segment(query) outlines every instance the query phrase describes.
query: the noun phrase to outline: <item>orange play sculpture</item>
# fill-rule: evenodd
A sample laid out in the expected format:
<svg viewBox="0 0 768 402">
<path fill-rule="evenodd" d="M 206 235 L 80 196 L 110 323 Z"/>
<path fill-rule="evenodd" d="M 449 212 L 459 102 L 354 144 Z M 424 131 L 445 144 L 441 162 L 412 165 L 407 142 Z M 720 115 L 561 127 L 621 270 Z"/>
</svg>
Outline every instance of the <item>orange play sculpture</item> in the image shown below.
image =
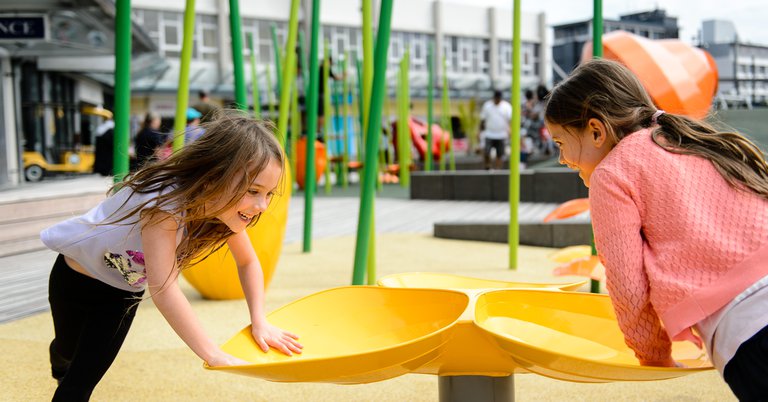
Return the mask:
<svg viewBox="0 0 768 402">
<path fill-rule="evenodd" d="M 718 82 L 718 74 L 715 62 L 709 53 L 701 49 L 693 47 L 676 39 L 652 40 L 623 31 L 614 31 L 603 36 L 604 58 L 620 61 L 636 74 L 658 107 L 670 113 L 680 114 L 695 118 L 704 118 L 710 110 Z M 589 42 L 583 47 L 582 60 L 590 59 L 592 54 L 592 46 Z"/>
<path fill-rule="evenodd" d="M 543 221 L 546 223 L 557 219 L 557 220 L 569 218 L 587 211 L 589 210 L 589 198 L 580 198 L 567 201 L 559 206 L 545 217 Z"/>
<path fill-rule="evenodd" d="M 297 141 L 296 172 L 296 181 L 300 189 L 304 189 L 305 179 L 306 153 L 306 137 L 302 137 Z M 326 147 L 322 142 L 316 141 L 315 144 L 316 171 L 315 169 L 316 176 L 316 180 L 319 180 L 324 173 L 327 162 L 327 158 Z"/>
</svg>

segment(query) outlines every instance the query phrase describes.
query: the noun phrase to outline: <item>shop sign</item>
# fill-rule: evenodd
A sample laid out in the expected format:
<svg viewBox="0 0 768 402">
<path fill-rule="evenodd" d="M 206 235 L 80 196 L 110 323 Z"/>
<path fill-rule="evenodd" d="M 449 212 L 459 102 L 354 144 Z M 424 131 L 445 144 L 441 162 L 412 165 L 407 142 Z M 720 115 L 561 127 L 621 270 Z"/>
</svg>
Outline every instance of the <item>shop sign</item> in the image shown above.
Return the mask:
<svg viewBox="0 0 768 402">
<path fill-rule="evenodd" d="M 42 40 L 46 39 L 46 17 L 43 15 L 0 15 L 0 41 L 5 40 L 12 40 L 16 41 L 23 40 Z"/>
</svg>

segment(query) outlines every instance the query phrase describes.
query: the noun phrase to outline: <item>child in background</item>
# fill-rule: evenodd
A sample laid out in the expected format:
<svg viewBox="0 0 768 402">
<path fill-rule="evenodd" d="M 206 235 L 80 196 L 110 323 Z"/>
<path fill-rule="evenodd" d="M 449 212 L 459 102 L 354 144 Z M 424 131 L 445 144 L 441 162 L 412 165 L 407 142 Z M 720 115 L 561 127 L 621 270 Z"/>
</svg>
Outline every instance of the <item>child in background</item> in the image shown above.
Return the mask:
<svg viewBox="0 0 768 402">
<path fill-rule="evenodd" d="M 603 59 L 585 62 L 553 90 L 546 105 L 545 122 L 560 150 L 560 163 L 577 170 L 588 188 L 596 246 L 606 269 L 607 287 L 626 341 L 643 366 L 677 366 L 671 355 L 671 340 L 688 340 L 705 345 L 712 361 L 739 400 L 758 400 L 768 396 L 768 217 L 768 165 L 756 145 L 737 133 L 721 132 L 704 122 L 658 110 L 637 78 L 621 64 Z"/>
<path fill-rule="evenodd" d="M 273 326 L 266 321 L 264 309 L 264 283 L 262 269 L 245 229 L 256 224 L 281 183 L 284 154 L 269 126 L 241 115 L 227 114 L 210 124 L 204 135 L 167 159 L 148 165 L 114 187 L 107 199 L 84 215 L 67 220 L 44 230 L 40 236 L 46 245 L 60 254 L 53 267 L 49 287 L 49 297 L 56 335 L 50 346 L 52 374 L 60 383 L 52 400 L 71 401 L 88 400 L 92 391 L 114 360 L 126 336 L 145 288 L 149 289 L 149 296 L 177 334 L 199 357 L 212 366 L 235 365 L 247 363 L 222 351 L 206 334 L 177 283 L 180 270 L 227 244 L 234 258 L 250 312 L 253 338 L 265 353 L 270 346 L 288 355 L 302 352 L 297 336 Z"/>
</svg>

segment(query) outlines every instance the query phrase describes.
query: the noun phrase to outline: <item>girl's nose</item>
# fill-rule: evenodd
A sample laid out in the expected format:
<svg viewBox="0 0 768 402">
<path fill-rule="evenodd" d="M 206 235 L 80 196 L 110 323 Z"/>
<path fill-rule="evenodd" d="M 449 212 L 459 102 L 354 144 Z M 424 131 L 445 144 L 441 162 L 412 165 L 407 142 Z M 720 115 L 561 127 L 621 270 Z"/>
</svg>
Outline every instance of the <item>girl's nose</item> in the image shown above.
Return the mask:
<svg viewBox="0 0 768 402">
<path fill-rule="evenodd" d="M 559 164 L 564 165 L 566 164 L 565 160 L 563 156 L 562 151 L 559 150 L 558 153 L 558 160 Z"/>
<path fill-rule="evenodd" d="M 267 209 L 268 203 L 267 197 L 256 197 L 254 204 L 255 210 L 256 208 L 258 212 L 263 212 Z"/>
</svg>

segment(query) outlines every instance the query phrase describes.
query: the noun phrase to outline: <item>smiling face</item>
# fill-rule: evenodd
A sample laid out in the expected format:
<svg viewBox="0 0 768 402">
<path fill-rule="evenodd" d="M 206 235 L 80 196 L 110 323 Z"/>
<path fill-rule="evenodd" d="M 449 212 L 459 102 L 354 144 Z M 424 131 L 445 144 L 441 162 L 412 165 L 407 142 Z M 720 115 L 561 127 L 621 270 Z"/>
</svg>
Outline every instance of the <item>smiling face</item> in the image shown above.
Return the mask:
<svg viewBox="0 0 768 402">
<path fill-rule="evenodd" d="M 245 194 L 236 204 L 220 213 L 215 217 L 228 226 L 233 232 L 238 233 L 246 229 L 251 222 L 261 213 L 265 211 L 269 205 L 271 199 L 279 183 L 282 172 L 282 167 L 278 161 L 272 160 L 266 167 L 253 181 Z M 235 184 L 231 186 L 234 188 Z"/>
<path fill-rule="evenodd" d="M 560 152 L 559 163 L 579 172 L 579 175 L 582 179 L 586 187 L 589 187 L 591 175 L 596 167 L 614 146 L 615 142 L 609 139 L 602 123 L 595 119 L 590 119 L 589 125 L 581 131 L 573 129 L 569 130 L 562 126 L 548 122 L 545 122 L 554 142 L 558 145 Z"/>
</svg>

